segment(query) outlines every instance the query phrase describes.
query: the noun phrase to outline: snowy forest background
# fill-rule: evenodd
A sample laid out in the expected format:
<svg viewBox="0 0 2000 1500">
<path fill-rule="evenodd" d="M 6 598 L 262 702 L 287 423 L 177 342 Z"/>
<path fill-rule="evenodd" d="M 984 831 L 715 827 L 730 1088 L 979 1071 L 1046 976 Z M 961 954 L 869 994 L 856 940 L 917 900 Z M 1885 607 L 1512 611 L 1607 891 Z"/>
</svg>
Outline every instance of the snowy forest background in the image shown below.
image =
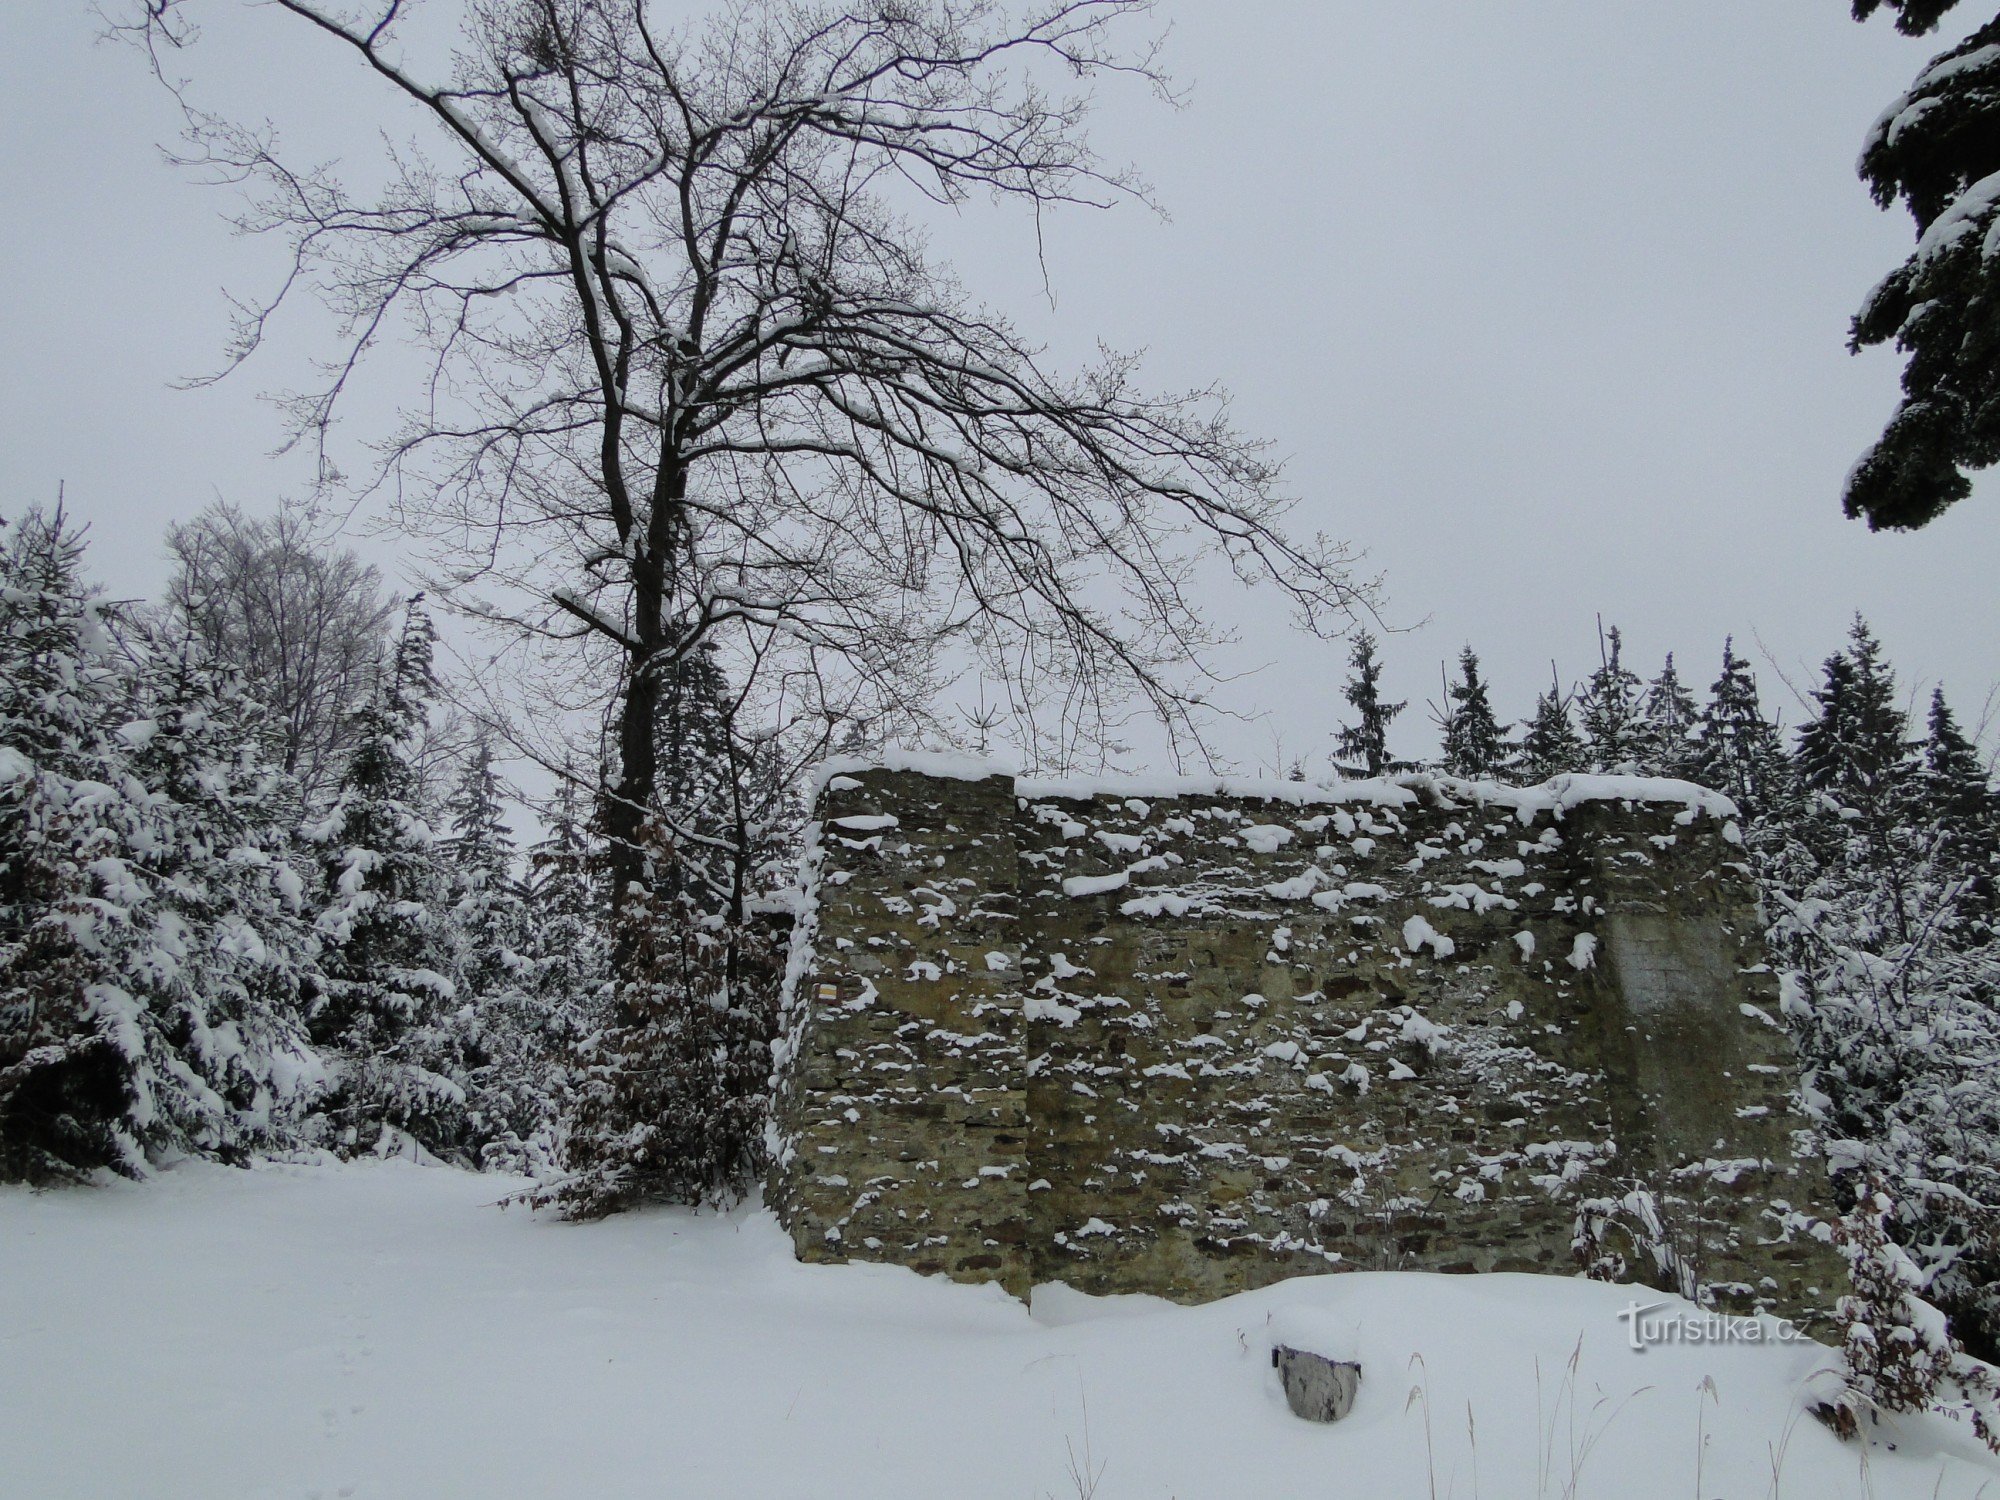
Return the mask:
<svg viewBox="0 0 2000 1500">
<path fill-rule="evenodd" d="M 541 837 L 516 845 L 492 726 L 464 719 L 435 675 L 432 626 L 421 595 L 398 604 L 352 555 L 319 545 L 291 512 L 263 521 L 218 509 L 170 533 L 174 586 L 158 603 L 107 602 L 90 581 L 85 539 L 59 512 L 29 511 L 5 527 L 0 562 L 0 1169 L 35 1182 L 198 1157 L 237 1162 L 268 1153 L 411 1154 L 540 1177 L 539 1197 L 588 1216 L 646 1197 L 717 1203 L 749 1190 L 762 1164 L 764 1103 L 788 885 L 804 817 L 797 766 L 767 734 L 741 723 L 724 673 L 699 655 L 675 676 L 658 724 L 666 777 L 653 810 L 646 899 L 615 905 L 596 812 L 603 786 L 585 746 L 538 812 Z M 2000 837 L 2000 789 L 1940 689 L 1913 717 L 1867 624 L 1858 619 L 1811 692 L 1812 713 L 1788 733 L 1729 640 L 1703 693 L 1670 655 L 1648 681 L 1626 663 L 1616 627 L 1603 632 L 1601 661 L 1576 683 L 1555 682 L 1522 717 L 1496 708 L 1468 647 L 1437 705 L 1439 753 L 1423 764 L 1389 760 L 1386 731 L 1407 705 L 1387 700 L 1370 637 L 1354 644 L 1337 753 L 1351 776 L 1420 772 L 1530 782 L 1577 771 L 1681 777 L 1734 799 L 1780 957 L 1796 976 L 1785 1008 L 1807 1069 L 1806 1093 L 1848 1197 L 1881 1191 L 1893 1235 L 1968 1345 L 1989 1353 L 2000 1327 Z M 879 744 L 851 727 L 842 749 Z"/>
</svg>

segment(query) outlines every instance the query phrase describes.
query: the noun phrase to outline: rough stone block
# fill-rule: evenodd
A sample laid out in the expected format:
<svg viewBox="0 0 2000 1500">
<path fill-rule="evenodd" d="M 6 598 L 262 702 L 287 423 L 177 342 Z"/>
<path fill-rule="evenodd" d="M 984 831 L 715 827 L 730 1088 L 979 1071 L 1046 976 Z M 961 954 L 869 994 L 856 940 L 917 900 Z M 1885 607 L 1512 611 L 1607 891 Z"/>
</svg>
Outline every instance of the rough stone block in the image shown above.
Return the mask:
<svg viewBox="0 0 2000 1500">
<path fill-rule="evenodd" d="M 1272 1349 L 1272 1364 L 1278 1370 L 1291 1412 L 1303 1419 L 1326 1424 L 1342 1419 L 1352 1409 L 1363 1373 L 1359 1363 L 1333 1360 L 1318 1354 L 1281 1345 Z"/>
</svg>

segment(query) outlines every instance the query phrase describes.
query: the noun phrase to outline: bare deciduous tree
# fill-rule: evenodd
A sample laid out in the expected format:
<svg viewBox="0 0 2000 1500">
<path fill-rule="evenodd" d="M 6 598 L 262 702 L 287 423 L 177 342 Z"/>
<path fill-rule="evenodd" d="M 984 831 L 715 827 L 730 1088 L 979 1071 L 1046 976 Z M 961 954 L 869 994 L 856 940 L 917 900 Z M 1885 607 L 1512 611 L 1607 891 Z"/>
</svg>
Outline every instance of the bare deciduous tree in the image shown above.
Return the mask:
<svg viewBox="0 0 2000 1500">
<path fill-rule="evenodd" d="M 1200 557 L 1220 555 L 1242 580 L 1276 585 L 1312 632 L 1341 629 L 1358 597 L 1342 547 L 1287 538 L 1276 468 L 1230 425 L 1216 391 L 1152 397 L 1136 387 L 1134 359 L 1111 353 L 1073 377 L 1044 370 L 1041 353 L 933 262 L 905 211 L 988 196 L 1032 211 L 1144 197 L 1138 182 L 1096 160 L 1083 133 L 1090 81 L 1114 74 L 1161 86 L 1152 51 L 1117 42 L 1146 0 L 737 0 L 700 22 L 667 25 L 648 0 L 470 0 L 451 63 L 422 62 L 405 0 L 271 0 L 335 45 L 435 126 L 428 146 L 395 150 L 380 193 L 283 159 L 271 134 L 190 110 L 191 161 L 258 188 L 244 223 L 290 242 L 293 286 L 313 286 L 345 319 L 346 341 L 323 386 L 291 404 L 299 433 L 323 444 L 360 360 L 399 326 L 429 347 L 433 373 L 367 479 L 431 543 L 439 595 L 476 614 L 591 644 L 607 669 L 615 756 L 608 831 L 636 874 L 636 835 L 657 786 L 655 722 L 663 667 L 712 639 L 751 656 L 809 712 L 949 722 L 934 683 L 967 668 L 1000 685 L 1032 754 L 1062 757 L 1105 740 L 1137 703 L 1167 724 L 1177 748 L 1197 745 L 1205 653 L 1218 638 L 1211 608 L 1189 592 Z M 128 0 L 163 78 L 200 0 Z M 277 300 L 248 311 L 236 353 L 254 350 Z"/>
<path fill-rule="evenodd" d="M 218 503 L 195 519 L 169 527 L 166 543 L 173 568 L 165 603 L 170 629 L 201 641 L 217 658 L 242 670 L 254 694 L 275 717 L 283 732 L 282 765 L 297 778 L 308 808 L 326 802 L 340 776 L 353 738 L 353 716 L 373 687 L 397 601 L 384 595 L 380 573 L 350 551 L 329 548 L 316 536 L 310 515 L 288 504 L 269 517 L 250 517 L 228 503 Z"/>
</svg>

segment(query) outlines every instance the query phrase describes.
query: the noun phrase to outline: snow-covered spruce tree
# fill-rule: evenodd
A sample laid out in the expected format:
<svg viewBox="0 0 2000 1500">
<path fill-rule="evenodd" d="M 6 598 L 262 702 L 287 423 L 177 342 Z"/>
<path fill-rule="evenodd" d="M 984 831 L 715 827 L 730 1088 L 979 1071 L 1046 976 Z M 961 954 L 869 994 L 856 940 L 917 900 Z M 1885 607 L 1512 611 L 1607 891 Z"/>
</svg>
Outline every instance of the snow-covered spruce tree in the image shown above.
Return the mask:
<svg viewBox="0 0 2000 1500">
<path fill-rule="evenodd" d="M 1905 93 L 1882 112 L 1866 137 L 1858 168 L 1877 204 L 1886 209 L 1900 199 L 1914 218 L 1918 240 L 1912 255 L 1870 292 L 1852 323 L 1851 349 L 1893 343 L 1904 353 L 1903 396 L 1880 437 L 1851 469 L 1843 497 L 1845 512 L 1877 529 L 1921 527 L 1971 492 L 1969 474 L 2000 460 L 2000 360 L 2000 316 L 1995 310 L 2000 271 L 1986 248 L 2000 216 L 2000 195 L 1992 192 L 2000 164 L 2000 21 L 1995 19 L 1929 62 Z M 1918 35 L 1934 26 L 1952 0 L 1890 0 L 1901 30 Z M 1857 17 L 1873 12 L 1876 0 L 1856 0 Z"/>
<path fill-rule="evenodd" d="M 1388 745 L 1388 727 L 1406 706 L 1405 702 L 1385 702 L 1380 691 L 1381 666 L 1375 654 L 1376 640 L 1367 631 L 1357 632 L 1349 655 L 1350 675 L 1341 693 L 1355 714 L 1355 723 L 1341 727 L 1336 736 L 1336 753 L 1348 763 L 1358 767 L 1366 776 L 1381 776 L 1392 767 Z"/>
<path fill-rule="evenodd" d="M 443 808 L 447 832 L 440 846 L 451 890 L 454 933 L 460 950 L 455 969 L 462 986 L 473 996 L 489 994 L 503 987 L 520 966 L 526 928 L 522 895 L 514 880 L 515 857 L 512 833 L 505 821 L 504 795 L 494 761 L 491 739 L 484 735 L 477 740 Z"/>
<path fill-rule="evenodd" d="M 0 539 L 0 1175 L 42 1178 L 106 1168 L 137 1174 L 152 1160 L 192 1153 L 229 1157 L 284 1140 L 298 1086 L 316 1071 L 299 1029 L 298 984 L 310 965 L 311 941 L 296 908 L 301 887 L 287 860 L 283 778 L 260 759 L 257 711 L 195 652 L 152 643 L 132 621 L 116 630 L 81 579 L 82 539 L 62 518 L 30 513 Z"/>
<path fill-rule="evenodd" d="M 548 1022 L 552 1046 L 566 1047 L 581 1037 L 588 1019 L 600 1008 L 600 995 L 608 977 L 609 958 L 605 925 L 610 903 L 598 877 L 604 862 L 591 833 L 578 788 L 580 778 L 573 765 L 565 763 L 553 795 L 541 808 L 545 836 L 529 851 L 528 906 L 531 919 L 529 986 Z"/>
<path fill-rule="evenodd" d="M 761 895 L 789 883 L 805 817 L 780 731 L 752 729 L 743 723 L 744 695 L 733 688 L 713 646 L 705 646 L 677 661 L 665 675 L 659 736 L 660 780 L 658 803 L 668 826 L 691 845 L 674 878 L 696 878 L 696 901 L 740 924 Z"/>
<path fill-rule="evenodd" d="M 1447 705 L 1442 716 L 1442 766 L 1447 773 L 1471 779 L 1483 779 L 1500 775 L 1511 754 L 1505 732 L 1494 715 L 1476 655 L 1468 644 L 1460 651 L 1458 680 L 1447 685 Z"/>
<path fill-rule="evenodd" d="M 97 934 L 121 916 L 122 858 L 141 817 L 112 732 L 123 696 L 122 665 L 102 609 L 81 577 L 83 539 L 59 510 L 52 516 L 33 510 L 0 533 L 0 1177 L 42 1180 L 104 1168 L 139 1173 L 154 1112 L 137 1088 L 133 1072 L 144 1043 Z"/>
<path fill-rule="evenodd" d="M 738 781 L 742 789 L 746 902 L 770 909 L 765 897 L 788 903 L 793 890 L 808 812 L 795 768 L 804 757 L 788 753 L 782 734 L 768 730 L 747 736 L 739 746 L 739 762 L 746 766 Z M 1303 768 L 1295 760 L 1296 780 L 1304 780 Z"/>
<path fill-rule="evenodd" d="M 1892 813 L 1914 775 L 1915 767 L 1907 718 L 1898 706 L 1894 676 L 1865 619 L 1857 615 L 1849 629 L 1849 646 L 1827 659 L 1823 684 L 1815 693 L 1816 717 L 1801 728 L 1797 753 L 1801 771 L 1809 786 L 1874 813 Z"/>
<path fill-rule="evenodd" d="M 1539 696 L 1533 716 L 1523 724 L 1513 764 L 1515 778 L 1525 783 L 1541 782 L 1555 775 L 1579 771 L 1586 766 L 1585 751 L 1571 715 L 1570 698 L 1562 692 L 1559 682 L 1552 682 L 1551 687 Z"/>
<path fill-rule="evenodd" d="M 1622 664 L 1622 637 L 1615 625 L 1600 635 L 1600 664 L 1577 693 L 1578 720 L 1586 766 L 1596 772 L 1614 772 L 1636 767 L 1645 756 L 1647 736 L 1643 708 L 1643 689 L 1639 678 Z"/>
<path fill-rule="evenodd" d="M 1756 679 L 1747 662 L 1733 651 L 1733 638 L 1726 638 L 1720 670 L 1694 729 L 1692 764 L 1685 775 L 1695 782 L 1722 792 L 1735 804 L 1746 854 L 1771 911 L 1776 894 L 1799 895 L 1810 882 L 1817 864 L 1805 841 L 1807 795 L 1776 723 L 1765 716 Z"/>
<path fill-rule="evenodd" d="M 464 1133 L 465 1092 L 456 1075 L 461 1063 L 446 882 L 427 810 L 419 804 L 407 753 L 434 690 L 431 624 L 418 594 L 410 603 L 392 661 L 381 671 L 375 692 L 359 717 L 346 770 L 333 810 L 306 835 L 321 850 L 322 904 L 316 924 L 323 940 L 323 984 L 311 1010 L 312 1033 L 334 1071 L 325 1116 L 327 1143 L 347 1152 L 396 1149 L 404 1134 L 440 1157 L 458 1153 Z"/>
<path fill-rule="evenodd" d="M 1796 842 L 1803 855 L 1766 887 L 1777 913 L 1773 947 L 1798 975 L 1801 1002 L 1791 1008 L 1803 1062 L 1821 1111 L 1837 1182 L 1850 1190 L 1865 1175 L 1886 1198 L 1889 1231 L 1917 1267 L 1921 1294 L 1951 1316 L 1951 1332 L 1982 1357 L 2000 1350 L 2000 971 L 2000 943 L 1963 941 L 1959 909 L 1967 891 L 1943 828 L 1926 809 L 1921 766 L 1895 698 L 1894 678 L 1864 623 L 1857 621 L 1848 648 L 1828 660 L 1813 719 L 1800 734 L 1796 771 L 1804 791 Z"/>
<path fill-rule="evenodd" d="M 1936 857 L 1949 877 L 1961 886 L 1954 913 L 1951 941 L 1962 948 L 1983 945 L 2000 936 L 2000 800 L 1977 748 L 1961 731 L 1940 687 L 1934 689 L 1927 717 L 1919 793 L 1926 817 L 1939 830 Z"/>
<path fill-rule="evenodd" d="M 465 762 L 444 810 L 448 831 L 442 845 L 455 950 L 453 1026 L 466 1100 L 464 1152 L 488 1169 L 531 1171 L 545 1166 L 557 1113 L 559 1056 L 547 1006 L 535 983 L 532 922 L 526 894 L 515 875 L 515 854 L 490 738 L 482 735 Z"/>
<path fill-rule="evenodd" d="M 655 737 L 658 766 L 657 804 L 679 824 L 712 836 L 727 827 L 737 769 L 732 696 L 712 640 L 675 659 L 663 673 Z"/>
<path fill-rule="evenodd" d="M 306 1038 L 303 1009 L 317 978 L 318 943 L 305 902 L 309 873 L 293 844 L 301 792 L 279 763 L 278 738 L 264 708 L 248 696 L 240 673 L 215 661 L 197 641 L 154 639 L 141 656 L 131 720 L 120 727 L 133 775 L 151 793 L 152 836 L 133 864 L 149 893 L 155 943 L 140 959 L 133 983 L 164 1043 L 200 1082 L 188 1099 L 201 1110 L 200 1124 L 183 1134 L 201 1153 L 234 1161 L 253 1151 L 293 1144 L 301 1111 L 311 1106 L 323 1071 Z"/>
<path fill-rule="evenodd" d="M 1693 779 L 1732 798 L 1748 832 L 1776 813 L 1787 797 L 1792 778 L 1790 764 L 1777 726 L 1764 716 L 1756 680 L 1747 662 L 1733 652 L 1733 637 L 1726 640 L 1720 669 L 1694 731 Z"/>
<path fill-rule="evenodd" d="M 755 960 L 756 932 L 702 910 L 693 895 L 705 882 L 673 867 L 684 858 L 684 845 L 657 819 L 648 821 L 642 877 L 615 910 L 613 940 L 617 958 L 607 1014 L 574 1048 L 561 1158 L 562 1172 L 534 1200 L 558 1205 L 570 1218 L 595 1218 L 647 1201 L 707 1203 L 731 1201 L 760 1170 L 770 1021 L 763 985 L 751 982 L 745 964 Z"/>
<path fill-rule="evenodd" d="M 1668 652 L 1661 673 L 1646 688 L 1642 702 L 1639 764 L 1647 773 L 1687 780 L 1695 774 L 1700 759 L 1697 738 L 1700 713 L 1693 696 L 1678 675 L 1673 653 Z"/>
<path fill-rule="evenodd" d="M 1937 873 L 1931 865 L 1933 831 L 1923 816 L 1919 755 L 1891 673 L 1865 623 L 1857 618 L 1850 632 L 1850 646 L 1826 659 L 1821 685 L 1813 692 L 1814 714 L 1800 728 L 1793 760 L 1803 800 L 1796 817 L 1796 832 L 1815 862 L 1816 876 L 1808 891 L 1865 903 L 1867 922 L 1852 935 L 1872 951 L 1913 941 L 1923 921 L 1917 906 L 1919 892 Z"/>
<path fill-rule="evenodd" d="M 775 744 L 739 730 L 741 701 L 710 652 L 698 651 L 679 659 L 660 691 L 661 804 L 651 816 L 645 881 L 612 905 L 610 983 L 573 1052 L 561 1157 L 569 1174 L 543 1195 L 573 1215 L 594 1216 L 647 1197 L 702 1203 L 740 1193 L 761 1166 L 769 1052 L 779 971 L 771 932 L 760 906 L 771 857 L 786 828 L 790 790 L 776 770 Z"/>
</svg>

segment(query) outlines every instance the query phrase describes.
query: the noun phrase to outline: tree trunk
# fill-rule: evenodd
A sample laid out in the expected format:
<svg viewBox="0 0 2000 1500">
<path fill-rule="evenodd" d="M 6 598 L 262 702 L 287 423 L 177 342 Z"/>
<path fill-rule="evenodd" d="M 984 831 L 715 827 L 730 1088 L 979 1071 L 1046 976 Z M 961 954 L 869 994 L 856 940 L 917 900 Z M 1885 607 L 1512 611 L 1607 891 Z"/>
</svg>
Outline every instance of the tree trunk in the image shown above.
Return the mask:
<svg viewBox="0 0 2000 1500">
<path fill-rule="evenodd" d="M 659 675 L 651 666 L 657 652 L 634 652 L 630 657 L 629 676 L 618 719 L 618 772 L 607 799 L 604 824 L 613 889 L 613 911 L 622 909 L 633 883 L 644 877 L 643 824 L 654 795 L 658 772 L 655 732 L 660 692 Z"/>
<path fill-rule="evenodd" d="M 687 477 L 684 466 L 671 451 L 663 455 L 655 474 L 651 513 L 631 565 L 633 589 L 632 643 L 628 647 L 628 676 L 618 718 L 618 776 L 609 798 L 605 821 L 613 886 L 613 912 L 621 911 L 634 882 L 645 878 L 642 828 L 652 807 L 658 784 L 657 732 L 662 690 L 662 670 L 680 644 L 668 608 L 682 534 Z"/>
</svg>

